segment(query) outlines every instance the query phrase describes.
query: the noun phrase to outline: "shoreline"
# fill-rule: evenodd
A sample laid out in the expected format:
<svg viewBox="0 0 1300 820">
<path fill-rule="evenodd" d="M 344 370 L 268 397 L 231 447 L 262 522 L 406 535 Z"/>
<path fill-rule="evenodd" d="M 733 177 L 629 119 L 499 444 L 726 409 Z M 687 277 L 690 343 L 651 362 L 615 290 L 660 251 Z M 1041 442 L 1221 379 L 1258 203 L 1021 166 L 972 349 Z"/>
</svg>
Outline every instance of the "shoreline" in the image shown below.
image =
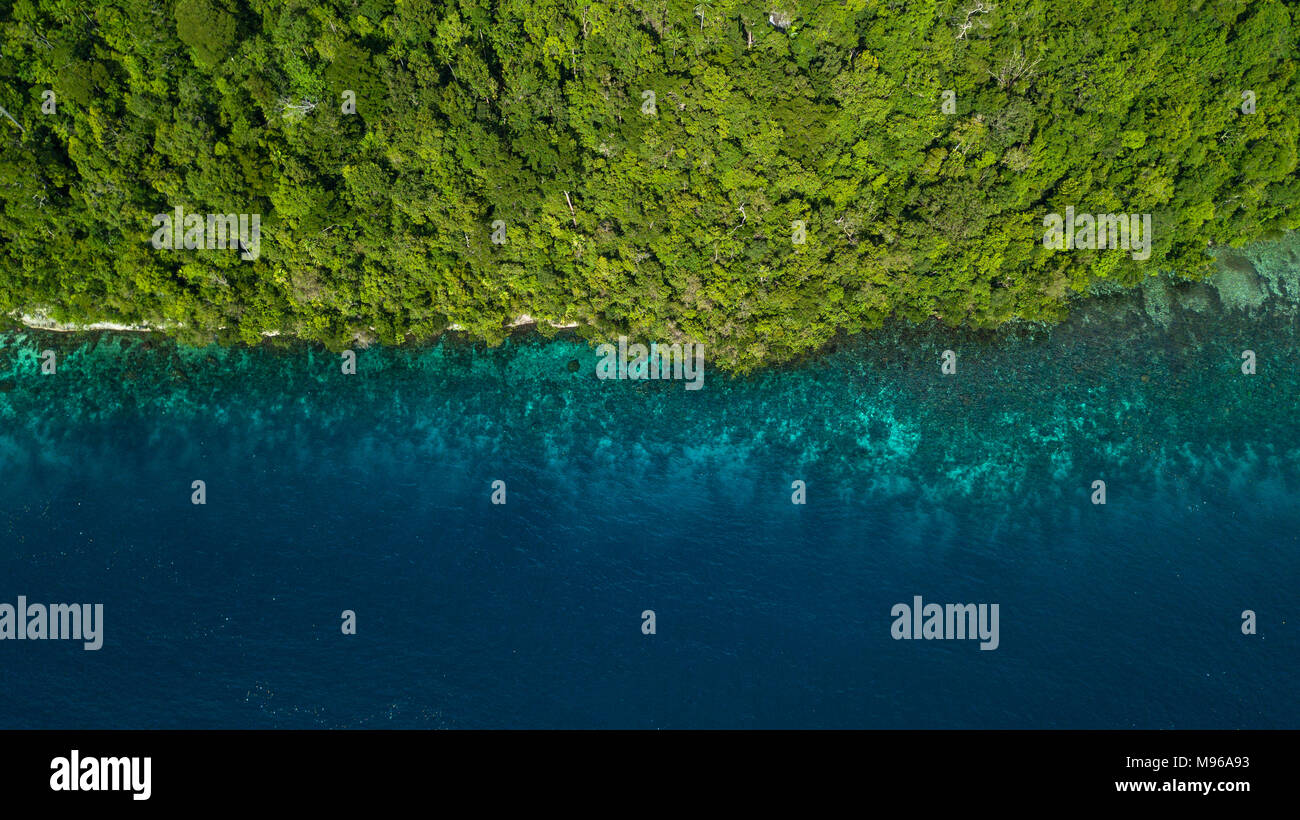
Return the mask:
<svg viewBox="0 0 1300 820">
<path fill-rule="evenodd" d="M 1217 301 L 1220 310 L 1252 314 L 1271 307 L 1300 313 L 1300 233 L 1293 232 L 1278 238 L 1257 241 L 1240 248 L 1222 246 L 1211 250 L 1216 259 L 1215 270 L 1201 278 L 1185 278 L 1173 273 L 1154 274 L 1133 285 L 1096 288 L 1076 295 L 1068 304 L 1070 315 L 1121 296 L 1126 297 L 1116 309 L 1122 312 L 1136 311 L 1155 324 L 1168 329 L 1173 308 L 1180 307 L 1204 310 Z M 52 319 L 44 308 L 32 308 L 27 311 L 12 311 L 6 318 L 27 329 L 68 334 L 109 332 L 118 333 L 159 333 L 169 335 L 186 327 L 182 324 L 147 325 L 116 321 L 64 322 Z M 538 319 L 524 312 L 502 326 L 509 334 L 545 324 L 556 330 L 570 330 L 581 327 L 582 323 Z M 433 342 L 451 333 L 466 333 L 466 327 L 454 321 L 428 340 L 409 340 L 394 347 Z M 763 367 L 780 368 L 836 346 L 832 341 L 816 350 L 807 351 L 787 361 L 768 361 Z M 314 341 L 282 329 L 261 331 L 264 340 L 280 337 L 310 343 Z M 377 344 L 373 339 L 365 339 L 361 330 L 354 342 L 362 348 Z M 1020 324 L 1014 319 L 1004 325 Z"/>
<path fill-rule="evenodd" d="M 72 322 L 61 322 L 51 318 L 42 311 L 36 311 L 31 313 L 19 312 L 9 316 L 20 324 L 32 329 L 64 333 L 95 332 L 100 331 L 151 333 L 157 332 L 165 333 L 170 330 L 182 328 L 184 325 L 134 325 L 103 321 L 83 324 Z M 522 314 L 506 325 L 509 330 L 539 324 L 538 320 L 526 314 Z M 578 322 L 563 323 L 545 320 L 550 327 L 558 329 L 572 329 L 581 326 Z M 288 331 L 276 330 L 261 331 L 261 336 L 269 338 L 292 335 Z M 464 332 L 465 327 L 457 323 L 451 323 L 444 331 Z"/>
</svg>

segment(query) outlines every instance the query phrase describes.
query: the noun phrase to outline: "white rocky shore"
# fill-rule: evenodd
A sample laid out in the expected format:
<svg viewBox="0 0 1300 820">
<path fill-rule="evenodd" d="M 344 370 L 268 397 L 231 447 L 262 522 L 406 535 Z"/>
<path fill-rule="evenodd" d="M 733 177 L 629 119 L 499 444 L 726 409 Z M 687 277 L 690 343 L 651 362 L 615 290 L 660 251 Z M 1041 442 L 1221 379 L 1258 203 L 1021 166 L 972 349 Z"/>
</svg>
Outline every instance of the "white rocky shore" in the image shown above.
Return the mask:
<svg viewBox="0 0 1300 820">
<path fill-rule="evenodd" d="M 125 324 L 110 322 L 97 322 L 85 324 L 70 323 L 56 321 L 41 311 L 30 313 L 20 313 L 14 315 L 23 325 L 36 329 L 60 332 L 112 331 L 127 332 L 153 332 L 176 328 L 181 325 L 147 325 Z M 522 314 L 510 323 L 509 327 L 514 328 L 536 323 L 535 319 L 526 314 Z M 579 327 L 578 323 L 560 323 L 547 321 L 553 328 L 568 329 Z M 285 335 L 286 331 L 269 330 L 261 332 L 264 337 L 273 337 Z M 447 329 L 453 331 L 463 331 L 464 327 L 453 322 Z"/>
<path fill-rule="evenodd" d="M 521 314 L 520 316 L 511 321 L 508 325 L 509 328 L 516 328 L 532 324 L 538 324 L 537 320 L 527 314 Z M 571 329 L 581 326 L 576 322 L 562 323 L 547 320 L 547 324 L 554 328 L 561 329 Z M 464 331 L 466 328 L 458 323 L 453 323 L 447 326 L 447 331 Z"/>
<path fill-rule="evenodd" d="M 74 332 L 104 330 L 134 332 L 151 332 L 160 328 L 141 325 L 132 325 L 109 322 L 99 322 L 84 324 L 65 323 L 56 321 L 42 313 L 27 314 L 23 313 L 16 317 L 24 325 L 37 329 L 60 332 Z"/>
</svg>

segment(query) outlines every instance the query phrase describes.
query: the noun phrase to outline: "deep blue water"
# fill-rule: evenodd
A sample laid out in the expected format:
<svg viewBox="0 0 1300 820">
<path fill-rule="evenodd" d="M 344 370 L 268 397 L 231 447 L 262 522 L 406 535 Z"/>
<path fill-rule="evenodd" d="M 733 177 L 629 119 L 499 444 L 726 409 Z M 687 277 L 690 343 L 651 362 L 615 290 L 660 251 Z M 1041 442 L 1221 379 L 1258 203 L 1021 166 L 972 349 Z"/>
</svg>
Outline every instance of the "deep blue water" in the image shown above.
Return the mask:
<svg viewBox="0 0 1300 820">
<path fill-rule="evenodd" d="M 494 350 L 449 340 L 422 350 L 361 349 L 357 376 L 341 375 L 336 354 L 303 347 L 193 350 L 135 335 L 10 332 L 0 338 L 0 600 L 104 603 L 104 649 L 91 653 L 72 641 L 0 641 L 0 727 L 1300 727 L 1300 624 L 1300 362 L 1295 245 L 1265 248 L 1213 286 L 1156 286 L 1087 303 L 1064 326 L 975 333 L 900 326 L 849 340 L 800 364 L 737 378 L 709 370 L 704 388 L 596 380 L 594 351 L 583 341 L 520 336 Z M 999 603 L 1000 647 L 982 652 L 975 641 L 893 641 L 891 607 L 916 595 L 934 603 Z M 40 375 L 38 351 L 57 350 L 59 372 Z M 940 374 L 941 350 L 958 351 L 958 374 Z M 1256 350 L 1258 373 L 1242 375 L 1240 350 Z M 207 482 L 207 505 L 190 503 L 192 480 Z M 1092 480 L 1107 481 L 1107 504 L 1090 503 Z M 807 505 L 791 504 L 791 481 L 807 482 Z M 357 635 L 342 635 L 340 612 L 357 612 Z M 641 634 L 641 612 L 655 610 L 657 634 Z M 491 504 L 492 481 L 506 481 L 507 504 Z M 1257 613 L 1258 634 L 1241 633 L 1245 609 Z"/>
</svg>

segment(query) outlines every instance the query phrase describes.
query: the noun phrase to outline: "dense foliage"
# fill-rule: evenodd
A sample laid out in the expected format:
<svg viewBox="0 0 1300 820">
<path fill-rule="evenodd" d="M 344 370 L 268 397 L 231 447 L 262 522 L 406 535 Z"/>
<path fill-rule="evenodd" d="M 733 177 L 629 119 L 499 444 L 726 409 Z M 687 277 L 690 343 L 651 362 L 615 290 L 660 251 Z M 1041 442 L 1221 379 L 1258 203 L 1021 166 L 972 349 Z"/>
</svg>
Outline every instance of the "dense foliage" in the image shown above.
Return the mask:
<svg viewBox="0 0 1300 820">
<path fill-rule="evenodd" d="M 387 343 L 431 337 L 455 322 L 477 337 L 499 340 L 514 316 L 580 323 L 588 336 L 703 340 L 715 361 L 736 369 L 789 358 L 843 331 L 870 329 L 890 315 L 971 325 L 1060 318 L 1070 295 L 1104 280 L 1129 285 L 1161 269 L 1196 274 L 1211 244 L 1236 243 L 1300 226 L 1298 11 L 1281 0 L 837 0 L 793 3 L 537 0 L 96 0 L 18 0 L 0 7 L 0 103 L 14 120 L 0 116 L 0 313 L 43 308 L 66 320 L 114 319 L 180 326 L 183 338 L 254 341 L 274 329 L 340 346 L 371 338 Z M 1072 206 L 1084 212 L 1153 213 L 1155 243 L 1149 261 L 1114 251 L 1053 252 L 1043 247 L 1043 216 Z M 197 213 L 261 213 L 263 250 L 254 262 L 225 250 L 159 251 L 150 246 L 151 218 L 178 205 Z M 505 222 L 505 245 L 492 242 L 493 221 Z M 806 243 L 795 243 L 796 220 L 806 223 Z M 355 92 L 355 114 L 345 113 L 346 90 Z M 42 113 L 50 88 L 56 111 Z"/>
</svg>

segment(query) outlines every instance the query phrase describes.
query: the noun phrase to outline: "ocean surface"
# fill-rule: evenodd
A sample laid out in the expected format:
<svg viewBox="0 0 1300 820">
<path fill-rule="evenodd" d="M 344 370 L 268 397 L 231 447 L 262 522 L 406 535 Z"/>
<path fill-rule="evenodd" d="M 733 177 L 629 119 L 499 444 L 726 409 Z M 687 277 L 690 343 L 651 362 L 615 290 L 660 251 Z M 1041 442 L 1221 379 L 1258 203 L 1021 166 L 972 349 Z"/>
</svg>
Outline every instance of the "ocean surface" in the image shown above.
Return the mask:
<svg viewBox="0 0 1300 820">
<path fill-rule="evenodd" d="M 1155 277 L 1137 290 L 1085 300 L 1064 325 L 977 332 L 900 325 L 843 341 L 802 363 L 735 378 L 710 369 L 697 392 L 678 382 L 599 381 L 596 351 L 584 341 L 520 334 L 495 350 L 448 338 L 424 349 L 358 349 L 356 375 L 342 375 L 339 355 L 298 344 L 194 350 L 151 335 L 18 330 L 0 334 L 0 602 L 103 603 L 103 649 L 88 652 L 75 640 L 0 640 L 0 728 L 617 727 L 989 727 L 1174 728 L 1300 727 L 1300 244 L 1294 238 L 1225 253 L 1220 274 L 1200 285 Z M 999 604 L 999 647 L 985 652 L 976 640 L 894 640 L 892 608 L 918 595 L 926 602 Z M 40 352 L 56 351 L 57 373 L 42 375 Z M 940 373 L 943 350 L 957 354 L 956 374 Z M 356 613 L 356 635 L 342 634 L 342 611 Z M 806 504 L 792 504 L 792 482 L 805 481 Z M 192 504 L 193 481 L 205 481 L 206 504 Z M 1255 351 L 1256 373 L 1243 374 L 1243 350 Z M 493 481 L 505 481 L 505 504 L 492 504 Z M 1243 634 L 1243 611 L 1255 612 L 1255 634 Z M 642 633 L 644 611 L 655 612 L 655 634 Z M 1105 481 L 1106 504 L 1093 504 L 1096 480 Z"/>
</svg>

